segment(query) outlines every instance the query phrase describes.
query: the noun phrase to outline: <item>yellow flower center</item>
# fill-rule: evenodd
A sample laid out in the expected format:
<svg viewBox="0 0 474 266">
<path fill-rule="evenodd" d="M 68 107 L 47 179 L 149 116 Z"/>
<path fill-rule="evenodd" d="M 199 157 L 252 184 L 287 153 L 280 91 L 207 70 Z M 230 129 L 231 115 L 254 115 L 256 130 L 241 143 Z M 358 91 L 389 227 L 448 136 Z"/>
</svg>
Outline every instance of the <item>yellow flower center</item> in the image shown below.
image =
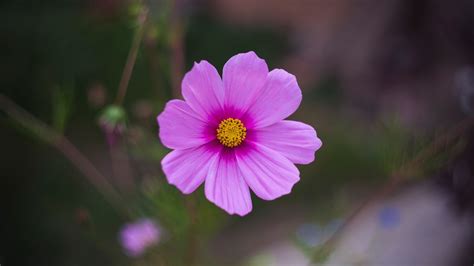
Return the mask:
<svg viewBox="0 0 474 266">
<path fill-rule="evenodd" d="M 233 118 L 228 118 L 221 121 L 217 129 L 216 128 L 217 135 L 216 133 L 217 138 L 221 144 L 227 147 L 232 148 L 238 146 L 245 140 L 246 136 L 246 132 L 247 130 L 241 120 Z"/>
</svg>

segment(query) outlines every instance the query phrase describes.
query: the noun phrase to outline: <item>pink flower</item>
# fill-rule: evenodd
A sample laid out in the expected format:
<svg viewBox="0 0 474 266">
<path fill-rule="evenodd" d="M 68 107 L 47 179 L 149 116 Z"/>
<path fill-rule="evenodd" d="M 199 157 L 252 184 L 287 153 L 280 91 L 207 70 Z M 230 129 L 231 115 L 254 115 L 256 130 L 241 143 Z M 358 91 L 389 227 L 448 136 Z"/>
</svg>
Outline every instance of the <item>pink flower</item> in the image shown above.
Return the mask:
<svg viewBox="0 0 474 266">
<path fill-rule="evenodd" d="M 120 235 L 120 242 L 125 251 L 128 256 L 135 257 L 140 255 L 149 247 L 159 242 L 160 234 L 160 230 L 152 220 L 148 219 L 141 219 L 133 223 L 127 224 L 121 229 Z"/>
<path fill-rule="evenodd" d="M 323 144 L 312 127 L 303 123 L 284 119 L 296 111 L 302 99 L 302 94 L 295 77 L 282 69 L 275 69 L 269 72 L 266 62 L 252 52 L 234 55 L 224 66 L 222 80 L 217 71 L 211 64 L 204 60 L 194 66 L 185 76 L 182 82 L 182 93 L 185 100 L 170 100 L 157 119 L 160 128 L 159 135 L 162 142 L 166 147 L 173 149 L 162 161 L 163 170 L 169 182 L 186 194 L 191 193 L 204 182 L 206 198 L 230 214 L 246 215 L 251 211 L 252 205 L 249 187 L 259 197 L 265 200 L 272 200 L 289 193 L 295 183 L 299 181 L 299 172 L 294 164 L 307 164 L 313 161 L 315 152 Z"/>
</svg>

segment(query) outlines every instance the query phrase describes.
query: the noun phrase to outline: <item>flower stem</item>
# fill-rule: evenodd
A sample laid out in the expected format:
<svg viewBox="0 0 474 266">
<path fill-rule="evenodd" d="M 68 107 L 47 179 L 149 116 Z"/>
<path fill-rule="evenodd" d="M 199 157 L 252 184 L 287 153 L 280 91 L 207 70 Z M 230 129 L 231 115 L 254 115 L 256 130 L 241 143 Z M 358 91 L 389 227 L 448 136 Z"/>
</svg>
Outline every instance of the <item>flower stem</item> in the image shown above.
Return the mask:
<svg viewBox="0 0 474 266">
<path fill-rule="evenodd" d="M 131 76 L 133 71 L 141 41 L 142 41 L 146 25 L 148 14 L 148 10 L 146 7 L 142 7 L 140 14 L 138 16 L 138 24 L 123 71 L 119 85 L 115 103 L 115 105 L 120 106 L 122 105 L 125 97 Z M 133 183 L 130 178 L 131 174 L 130 164 L 127 155 L 115 144 L 109 146 L 109 152 L 111 156 L 112 165 L 114 176 L 120 189 L 125 190 L 133 185 Z"/>
<path fill-rule="evenodd" d="M 138 24 L 132 44 L 131 48 L 130 48 L 126 63 L 124 67 L 120 82 L 119 84 L 118 91 L 115 102 L 116 105 L 120 105 L 123 103 L 131 76 L 136 60 L 138 52 L 143 35 L 148 14 L 148 9 L 144 7 L 139 15 L 138 20 Z"/>
<path fill-rule="evenodd" d="M 54 147 L 64 155 L 88 180 L 105 198 L 113 206 L 119 211 L 123 213 L 123 209 L 120 203 L 120 196 L 113 187 L 94 165 L 78 150 L 76 146 L 71 143 L 66 137 L 60 134 L 25 110 L 19 106 L 7 97 L 0 94 L 0 110 L 2 110 L 13 120 L 23 127 L 27 129 L 40 139 Z"/>
<path fill-rule="evenodd" d="M 172 92 L 173 98 L 181 98 L 180 88 L 181 80 L 183 76 L 184 68 L 185 57 L 184 50 L 184 40 L 185 29 L 184 25 L 183 20 L 179 12 L 180 0 L 176 0 L 171 2 L 171 14 L 170 23 L 171 41 L 170 45 L 171 51 L 171 70 Z"/>
</svg>

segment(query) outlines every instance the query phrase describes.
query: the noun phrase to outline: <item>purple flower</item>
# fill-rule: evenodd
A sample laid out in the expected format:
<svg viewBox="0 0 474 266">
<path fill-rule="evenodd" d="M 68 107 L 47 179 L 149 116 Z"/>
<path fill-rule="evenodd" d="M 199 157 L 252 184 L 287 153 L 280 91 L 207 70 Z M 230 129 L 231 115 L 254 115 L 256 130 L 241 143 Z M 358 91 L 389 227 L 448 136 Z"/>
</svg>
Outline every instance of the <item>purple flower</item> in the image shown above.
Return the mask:
<svg viewBox="0 0 474 266">
<path fill-rule="evenodd" d="M 148 219 L 140 219 L 133 223 L 127 224 L 123 227 L 120 233 L 120 242 L 125 251 L 128 256 L 134 257 L 139 256 L 149 247 L 159 242 L 160 234 L 160 230 L 152 220 Z"/>
<path fill-rule="evenodd" d="M 160 127 L 159 137 L 164 145 L 173 150 L 162 161 L 163 170 L 169 182 L 186 194 L 191 193 L 205 181 L 205 194 L 206 198 L 230 214 L 247 215 L 252 209 L 250 189 L 259 197 L 265 200 L 272 200 L 289 193 L 295 183 L 299 181 L 299 172 L 294 164 L 307 164 L 313 161 L 315 152 L 323 144 L 311 126 L 295 121 L 283 120 L 296 111 L 302 99 L 302 94 L 295 77 L 282 69 L 275 69 L 269 72 L 266 62 L 252 52 L 234 55 L 224 66 L 222 80 L 217 71 L 211 64 L 204 60 L 195 64 L 191 71 L 186 74 L 182 82 L 182 93 L 185 100 L 171 100 L 157 119 Z"/>
</svg>

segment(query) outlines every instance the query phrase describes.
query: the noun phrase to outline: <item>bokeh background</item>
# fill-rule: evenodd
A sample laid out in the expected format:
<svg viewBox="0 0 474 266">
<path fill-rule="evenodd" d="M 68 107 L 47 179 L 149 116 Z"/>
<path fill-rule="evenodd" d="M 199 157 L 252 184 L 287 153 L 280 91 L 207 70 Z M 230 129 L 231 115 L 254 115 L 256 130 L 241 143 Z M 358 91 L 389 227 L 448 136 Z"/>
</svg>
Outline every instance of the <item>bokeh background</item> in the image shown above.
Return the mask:
<svg viewBox="0 0 474 266">
<path fill-rule="evenodd" d="M 472 265 L 474 245 L 474 160 L 472 124 L 474 85 L 474 2 L 470 0 L 384 0 L 313 0 L 171 0 L 155 1 L 113 0 L 23 1 L 0 2 L 0 196 L 0 265 L 6 265 L 420 265 Z M 191 195 L 182 195 L 175 187 L 168 185 L 160 167 L 160 160 L 169 151 L 158 142 L 156 117 L 169 99 L 180 97 L 180 80 L 196 60 L 208 59 L 219 71 L 232 55 L 252 50 L 266 60 L 270 69 L 283 68 L 296 75 L 303 94 L 303 102 L 293 118 L 314 126 L 323 142 L 314 163 L 300 167 L 301 180 L 289 195 L 268 203 L 253 196 L 254 210 L 245 217 L 230 216 L 206 200 L 202 188 Z M 152 219 L 159 228 L 160 238 L 138 256 L 130 256 L 121 245 L 120 234 L 125 225 L 144 218 Z M 127 88 L 122 101 L 119 95 L 121 86 Z"/>
</svg>

